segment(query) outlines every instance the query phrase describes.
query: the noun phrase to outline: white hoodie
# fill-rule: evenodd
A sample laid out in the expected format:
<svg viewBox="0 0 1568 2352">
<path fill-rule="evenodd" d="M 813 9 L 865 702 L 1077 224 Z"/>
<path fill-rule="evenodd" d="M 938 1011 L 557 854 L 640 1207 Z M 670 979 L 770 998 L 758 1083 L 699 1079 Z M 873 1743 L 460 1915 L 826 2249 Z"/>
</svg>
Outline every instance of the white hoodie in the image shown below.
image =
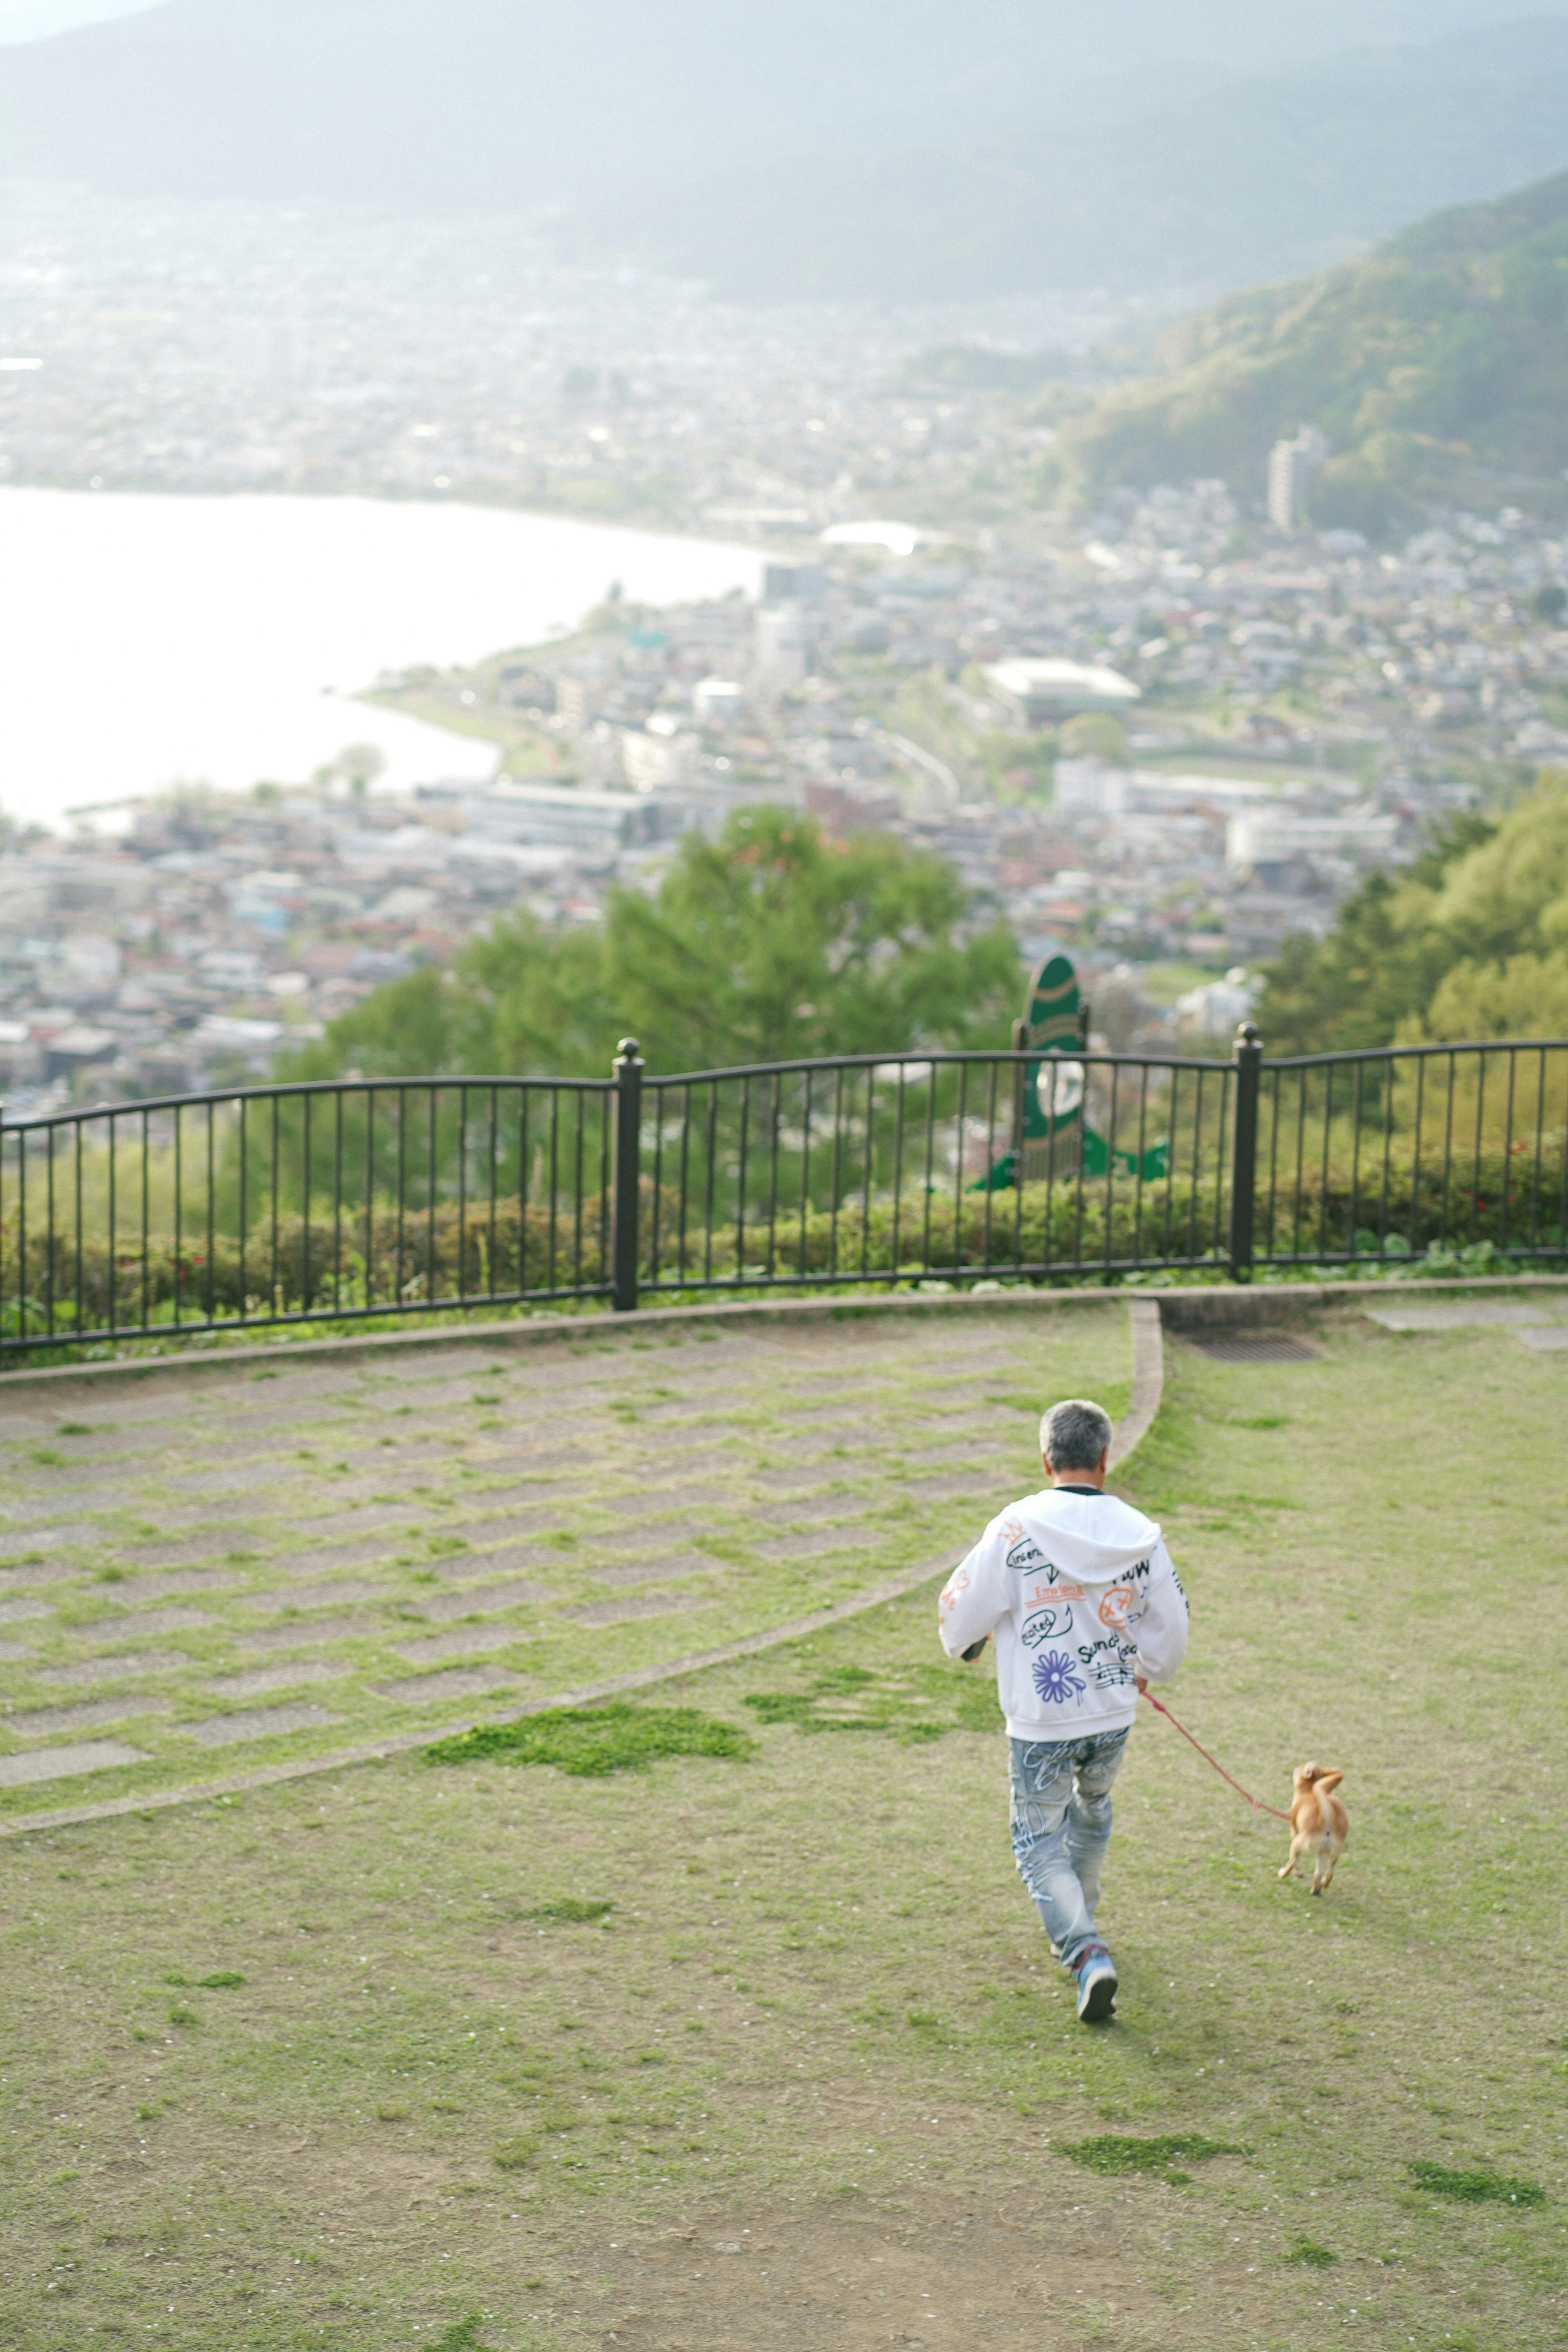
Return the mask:
<svg viewBox="0 0 1568 2352">
<path fill-rule="evenodd" d="M 1026 1496 L 999 1515 L 952 1575 L 939 1600 L 939 1631 L 945 1652 L 955 1656 L 994 1630 L 999 1697 L 1010 1736 L 1027 1740 L 1059 1739 L 1113 1731 L 1131 1724 L 1137 1706 L 1136 1677 L 1161 1682 L 1175 1671 L 1184 1653 L 1188 1626 L 1187 1603 L 1158 1525 L 1116 1497 L 1055 1487 Z"/>
</svg>

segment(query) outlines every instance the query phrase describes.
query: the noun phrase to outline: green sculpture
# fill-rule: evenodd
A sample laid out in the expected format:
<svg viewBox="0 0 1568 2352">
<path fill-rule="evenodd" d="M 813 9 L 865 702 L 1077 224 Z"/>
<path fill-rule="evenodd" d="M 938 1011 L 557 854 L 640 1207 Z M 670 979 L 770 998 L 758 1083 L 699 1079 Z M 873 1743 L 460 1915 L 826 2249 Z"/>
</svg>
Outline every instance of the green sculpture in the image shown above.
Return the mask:
<svg viewBox="0 0 1568 2352">
<path fill-rule="evenodd" d="M 1117 1151 L 1083 1118 L 1086 1070 L 1078 1055 L 1087 1046 L 1088 1008 L 1082 1002 L 1072 961 L 1058 950 L 1044 959 L 1031 978 L 1025 1017 L 1014 1024 L 1014 1050 L 1039 1049 L 1041 1058 L 1024 1063 L 1015 1094 L 1014 1144 L 970 1190 L 994 1192 L 1011 1188 L 1022 1179 L 1045 1178 L 1071 1153 L 1084 1175 L 1104 1175 L 1113 1170 L 1153 1181 L 1166 1175 L 1169 1140 L 1163 1138 L 1141 1154 Z"/>
</svg>

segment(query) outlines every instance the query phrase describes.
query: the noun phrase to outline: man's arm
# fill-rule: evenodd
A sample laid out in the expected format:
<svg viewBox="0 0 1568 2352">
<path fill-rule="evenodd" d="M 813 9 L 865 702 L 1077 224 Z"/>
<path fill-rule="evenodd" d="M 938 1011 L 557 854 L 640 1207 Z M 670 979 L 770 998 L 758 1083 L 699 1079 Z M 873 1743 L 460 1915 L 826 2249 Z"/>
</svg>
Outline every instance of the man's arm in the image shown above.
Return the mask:
<svg viewBox="0 0 1568 2352">
<path fill-rule="evenodd" d="M 1186 1646 L 1189 1619 L 1186 1600 L 1165 1546 L 1162 1540 L 1153 1558 L 1148 1597 L 1136 1624 L 1138 1684 L 1166 1681 L 1180 1666 Z"/>
<path fill-rule="evenodd" d="M 1001 1549 L 990 1529 L 952 1572 L 939 1599 L 939 1635 L 948 1656 L 974 1654 L 1008 1609 L 1008 1593 L 1001 1564 Z"/>
</svg>

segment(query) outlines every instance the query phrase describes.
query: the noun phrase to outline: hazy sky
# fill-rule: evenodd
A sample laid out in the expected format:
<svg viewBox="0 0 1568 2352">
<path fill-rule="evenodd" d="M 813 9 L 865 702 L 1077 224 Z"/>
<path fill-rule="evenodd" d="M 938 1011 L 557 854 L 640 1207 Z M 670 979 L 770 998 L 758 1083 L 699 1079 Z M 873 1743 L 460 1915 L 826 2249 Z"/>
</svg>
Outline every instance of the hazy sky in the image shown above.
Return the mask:
<svg viewBox="0 0 1568 2352">
<path fill-rule="evenodd" d="M 0 43 L 22 42 L 68 29 L 76 25 L 136 13 L 148 5 L 148 0 L 0 0 Z"/>
<path fill-rule="evenodd" d="M 1244 68 L 1274 62 L 1271 57 L 1234 54 L 1235 36 L 1249 28 L 1260 36 L 1265 52 L 1279 47 L 1285 55 L 1331 52 L 1361 39 L 1373 42 L 1428 39 L 1469 25 L 1568 12 L 1568 0 L 1325 0 L 1305 19 L 1294 0 L 1211 0 L 1194 7 L 1186 0 L 1131 0 L 1131 7 L 1110 8 L 1110 16 L 1131 16 L 1141 46 L 1154 54 L 1206 56 Z M 159 0 L 0 0 L 0 46 L 30 41 L 79 26 L 148 12 Z M 763 0 L 737 0 L 738 9 L 766 16 Z M 1081 13 L 1069 1 L 1061 13 L 1068 18 Z"/>
</svg>

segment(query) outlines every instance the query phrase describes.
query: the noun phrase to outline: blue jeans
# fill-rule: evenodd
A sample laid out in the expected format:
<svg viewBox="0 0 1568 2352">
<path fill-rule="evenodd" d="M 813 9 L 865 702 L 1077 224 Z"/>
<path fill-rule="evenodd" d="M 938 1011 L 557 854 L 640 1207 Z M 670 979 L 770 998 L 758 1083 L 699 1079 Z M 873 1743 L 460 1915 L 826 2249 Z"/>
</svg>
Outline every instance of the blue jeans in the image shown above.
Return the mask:
<svg viewBox="0 0 1568 2352">
<path fill-rule="evenodd" d="M 1094 1913 L 1099 1898 L 1101 1870 L 1112 1824 L 1110 1789 L 1120 1765 L 1131 1726 L 1113 1732 L 1058 1741 L 1010 1739 L 1012 1843 L 1018 1873 L 1038 1910 L 1055 1955 L 1070 1969 L 1081 1948 L 1096 1937 Z"/>
</svg>

